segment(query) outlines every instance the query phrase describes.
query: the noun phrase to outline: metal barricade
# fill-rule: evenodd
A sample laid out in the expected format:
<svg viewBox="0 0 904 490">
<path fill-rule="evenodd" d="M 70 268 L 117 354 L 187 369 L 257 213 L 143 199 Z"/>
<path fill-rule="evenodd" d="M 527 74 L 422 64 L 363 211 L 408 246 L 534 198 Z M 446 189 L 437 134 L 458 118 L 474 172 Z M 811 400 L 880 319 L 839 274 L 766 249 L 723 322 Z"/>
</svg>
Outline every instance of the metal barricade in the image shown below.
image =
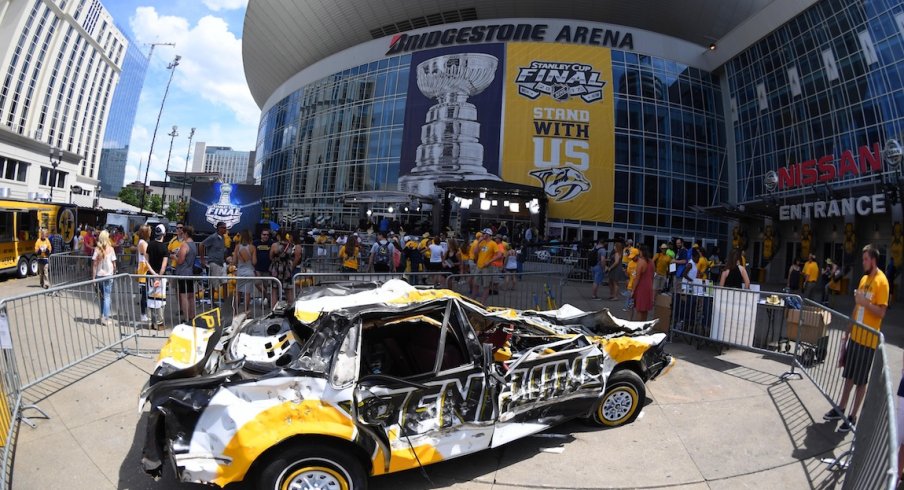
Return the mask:
<svg viewBox="0 0 904 490">
<path fill-rule="evenodd" d="M 468 296 L 489 307 L 501 307 L 525 310 L 547 310 L 556 309 L 562 305 L 563 277 L 543 272 L 527 272 L 520 274 L 514 273 L 450 275 L 445 283 L 447 288 Z"/>
<path fill-rule="evenodd" d="M 852 400 L 856 406 L 858 384 L 863 392 L 863 404 L 859 411 L 860 417 L 853 423 L 854 439 L 850 449 L 836 457 L 822 460 L 833 467 L 847 468 L 843 488 L 893 488 L 897 479 L 897 432 L 893 394 L 893 380 L 888 366 L 887 351 L 883 334 L 848 316 L 818 303 L 806 299 L 799 314 L 795 314 L 789 319 L 791 339 L 794 343 L 794 363 L 802 374 L 809 379 L 825 398 L 836 415 L 848 414 Z M 845 427 L 846 421 L 841 419 L 839 427 Z"/>
<path fill-rule="evenodd" d="M 92 257 L 87 255 L 71 252 L 64 252 L 50 255 L 48 259 L 49 275 L 50 283 L 55 286 L 59 286 L 89 280 L 91 279 L 91 271 Z"/>
<path fill-rule="evenodd" d="M 50 283 L 55 286 L 60 286 L 68 284 L 90 280 L 92 272 L 92 256 L 73 252 L 66 252 L 49 255 L 48 262 Z M 117 273 L 135 273 L 137 269 L 137 256 L 133 254 L 117 254 Z"/>
<path fill-rule="evenodd" d="M 7 488 L 11 477 L 14 449 L 20 420 L 34 426 L 22 413 L 31 408 L 44 417 L 48 417 L 38 407 L 27 402 L 25 396 L 27 390 L 37 397 L 60 388 L 59 384 L 44 384 L 51 378 L 66 372 L 79 364 L 104 352 L 116 350 L 121 354 L 125 343 L 133 339 L 134 335 L 122 335 L 117 324 L 127 321 L 131 313 L 117 297 L 130 278 L 127 274 L 57 286 L 48 290 L 0 299 L 0 349 L 3 391 L 0 421 L 4 446 L 3 450 L 0 488 Z M 105 292 L 110 285 L 110 318 L 106 321 L 100 322 L 101 310 L 98 289 Z"/>
<path fill-rule="evenodd" d="M 897 478 L 897 433 L 891 377 L 883 334 L 832 309 L 808 300 L 802 301 L 799 295 L 723 288 L 708 285 L 681 283 L 672 295 L 670 336 L 673 340 L 676 336 L 785 357 L 789 360 L 791 370 L 781 375 L 783 379 L 791 376 L 806 377 L 822 393 L 831 409 L 826 415 L 827 420 L 839 420 L 839 431 L 854 430 L 854 440 L 849 449 L 837 457 L 822 460 L 833 467 L 848 469 L 842 488 L 861 489 L 894 488 Z M 856 406 L 858 384 L 864 404 L 858 413 L 867 414 L 852 423 L 843 418 L 852 401 Z"/>
<path fill-rule="evenodd" d="M 450 275 L 448 272 L 435 273 L 431 272 L 323 272 L 301 272 L 294 275 L 292 281 L 296 297 L 306 293 L 314 288 L 328 284 L 357 283 L 381 283 L 393 279 L 400 279 L 416 286 L 443 286 Z"/>
<path fill-rule="evenodd" d="M 535 246 L 525 247 L 522 252 L 522 260 L 521 268 L 522 272 L 540 272 L 557 275 L 575 280 L 587 280 L 591 278 L 586 262 L 586 258 L 582 257 L 568 245 L 558 246 Z"/>
<path fill-rule="evenodd" d="M 843 489 L 894 489 L 897 481 L 897 430 L 902 430 L 896 426 L 892 383 L 887 360 L 887 349 L 882 341 L 876 350 L 876 356 L 870 370 L 870 379 L 861 413 L 866 414 L 856 426 L 855 437 L 855 449 L 850 461 L 850 466 L 845 475 Z"/>
<path fill-rule="evenodd" d="M 142 276 L 131 274 L 129 283 L 123 286 L 123 293 L 131 305 L 132 313 L 128 323 L 120 323 L 123 335 L 129 335 L 134 332 L 141 337 L 169 337 L 169 328 L 180 323 L 189 323 L 194 316 L 214 308 L 220 308 L 224 324 L 228 324 L 237 314 L 245 314 L 246 318 L 260 318 L 270 313 L 274 305 L 285 299 L 282 284 L 275 278 L 267 276 L 257 277 L 215 276 Z"/>
<path fill-rule="evenodd" d="M 32 293 L 0 299 L 0 410 L 0 445 L 3 449 L 0 471 L 0 490 L 7 488 L 10 480 L 15 443 L 20 420 L 32 425 L 22 412 L 33 408 L 40 416 L 47 417 L 38 407 L 27 402 L 29 396 L 41 397 L 62 387 L 54 380 L 80 364 L 102 353 L 112 351 L 119 357 L 139 352 L 139 337 L 167 337 L 169 328 L 181 322 L 189 322 L 188 314 L 180 318 L 178 295 L 180 291 L 198 314 L 219 305 L 225 322 L 230 321 L 235 312 L 246 313 L 246 318 L 261 318 L 272 310 L 270 304 L 280 300 L 284 292 L 279 281 L 271 277 L 248 278 L 193 276 L 140 276 L 133 274 L 120 274 L 111 277 L 72 283 Z M 146 305 L 160 308 L 153 318 L 162 320 L 162 329 L 142 318 L 141 303 L 150 300 Z M 237 297 L 235 288 L 247 287 L 252 295 L 249 302 Z M 151 280 L 151 298 L 144 296 L 139 279 Z M 171 288 L 154 283 L 159 279 L 173 282 Z M 104 317 L 103 301 L 108 296 L 108 316 Z"/>
<path fill-rule="evenodd" d="M 701 343 L 708 342 L 758 352 L 773 354 L 788 358 L 791 370 L 781 376 L 801 376 L 795 372 L 791 357 L 787 318 L 801 303 L 800 296 L 792 294 L 720 287 L 709 284 L 700 284 L 681 282 L 676 286 L 672 297 L 670 335 L 673 340 L 678 335 Z"/>
</svg>

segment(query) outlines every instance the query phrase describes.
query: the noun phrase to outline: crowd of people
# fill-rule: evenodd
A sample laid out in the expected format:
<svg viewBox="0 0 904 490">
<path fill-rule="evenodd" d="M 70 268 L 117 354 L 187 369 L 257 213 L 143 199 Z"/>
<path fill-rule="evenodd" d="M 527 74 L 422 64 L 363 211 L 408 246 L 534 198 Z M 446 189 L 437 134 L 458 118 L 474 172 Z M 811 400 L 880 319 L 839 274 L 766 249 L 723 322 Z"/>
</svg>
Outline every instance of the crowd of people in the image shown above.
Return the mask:
<svg viewBox="0 0 904 490">
<path fill-rule="evenodd" d="M 125 256 L 136 263 L 139 289 L 140 321 L 158 329 L 165 328 L 162 311 L 166 304 L 168 278 L 173 284 L 177 296 L 180 320 L 186 322 L 195 316 L 200 283 L 196 276 L 206 275 L 206 297 L 220 304 L 228 299 L 236 312 L 248 312 L 253 301 L 274 305 L 280 300 L 279 288 L 267 287 L 265 281 L 250 278 L 271 277 L 280 282 L 287 302 L 294 301 L 294 276 L 307 270 L 312 261 L 322 260 L 324 264 L 333 264 L 337 272 L 414 273 L 408 279 L 415 283 L 445 286 L 447 274 L 469 275 L 464 281 L 471 295 L 484 300 L 501 290 L 514 288 L 523 269 L 524 253 L 520 241 L 539 236 L 536 229 L 525 228 L 517 245 L 510 242 L 505 223 L 495 223 L 476 233 L 459 236 L 452 232 L 402 235 L 393 231 L 275 230 L 265 226 L 259 228 L 255 238 L 249 229 L 231 233 L 224 222 L 216 223 L 215 232 L 205 237 L 197 237 L 191 225 L 176 223 L 173 236 L 169 236 L 165 225 L 141 225 L 130 238 L 120 229 L 97 230 L 89 226 L 81 227 L 70 247 L 78 253 L 91 256 L 92 279 L 115 275 Z M 112 281 L 98 281 L 98 288 L 101 322 L 109 322 Z"/>
<path fill-rule="evenodd" d="M 587 255 L 587 261 L 593 280 L 591 295 L 592 300 L 602 300 L 600 286 L 607 284 L 609 292 L 608 301 L 620 300 L 619 293 L 626 299 L 625 311 L 631 311 L 634 320 L 646 320 L 653 307 L 656 294 L 669 291 L 679 282 L 710 281 L 721 286 L 738 288 L 750 286 L 750 280 L 747 271 L 746 257 L 743 251 L 732 250 L 723 263 L 717 248 L 709 252 L 698 241 L 688 247 L 683 239 L 677 238 L 667 243 L 662 242 L 654 255 L 646 245 L 635 245 L 633 240 L 618 237 L 612 241 L 598 240 Z"/>
</svg>

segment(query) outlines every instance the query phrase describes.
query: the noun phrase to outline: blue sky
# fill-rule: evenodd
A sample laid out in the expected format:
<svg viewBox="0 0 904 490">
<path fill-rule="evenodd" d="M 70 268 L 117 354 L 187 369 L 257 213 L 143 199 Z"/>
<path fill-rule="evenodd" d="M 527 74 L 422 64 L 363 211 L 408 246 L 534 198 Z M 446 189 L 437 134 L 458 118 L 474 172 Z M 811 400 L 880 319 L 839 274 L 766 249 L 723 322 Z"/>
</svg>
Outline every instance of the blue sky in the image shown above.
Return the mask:
<svg viewBox="0 0 904 490">
<path fill-rule="evenodd" d="M 165 68 L 177 54 L 183 57 L 175 72 L 157 134 L 150 169 L 150 180 L 162 180 L 170 142 L 169 134 L 173 125 L 178 126 L 178 135 L 174 140 L 170 169 L 181 171 L 185 164 L 190 128 L 196 128 L 192 146 L 199 141 L 218 146 L 230 146 L 237 150 L 253 150 L 260 112 L 247 89 L 241 55 L 241 36 L 247 0 L 104 0 L 105 5 L 116 21 L 147 54 L 150 42 L 176 42 L 176 47 L 159 46 L 154 50 L 136 115 L 125 178 L 126 183 L 143 179 L 144 166 L 148 159 L 152 133 L 170 72 Z M 140 178 L 138 171 L 140 161 L 142 166 Z"/>
</svg>

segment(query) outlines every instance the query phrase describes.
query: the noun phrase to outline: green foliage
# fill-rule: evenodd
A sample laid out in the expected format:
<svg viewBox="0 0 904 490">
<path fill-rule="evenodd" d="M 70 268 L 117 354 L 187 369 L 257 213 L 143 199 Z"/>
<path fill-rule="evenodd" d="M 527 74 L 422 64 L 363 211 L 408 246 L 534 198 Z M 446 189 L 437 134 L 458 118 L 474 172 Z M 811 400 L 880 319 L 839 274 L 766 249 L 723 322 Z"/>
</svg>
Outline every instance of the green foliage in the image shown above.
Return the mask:
<svg viewBox="0 0 904 490">
<path fill-rule="evenodd" d="M 183 200 L 178 200 L 180 201 L 171 202 L 167 209 L 165 214 L 167 218 L 170 222 L 184 221 L 185 215 L 187 211 L 187 202 Z"/>
<path fill-rule="evenodd" d="M 162 196 L 154 194 L 149 194 L 145 201 L 145 209 L 153 213 L 162 213 Z M 140 206 L 140 201 L 138 205 Z"/>
<path fill-rule="evenodd" d="M 135 206 L 140 206 L 140 193 L 136 189 L 128 187 L 123 187 L 120 192 L 118 196 L 119 200 L 124 203 Z"/>
</svg>

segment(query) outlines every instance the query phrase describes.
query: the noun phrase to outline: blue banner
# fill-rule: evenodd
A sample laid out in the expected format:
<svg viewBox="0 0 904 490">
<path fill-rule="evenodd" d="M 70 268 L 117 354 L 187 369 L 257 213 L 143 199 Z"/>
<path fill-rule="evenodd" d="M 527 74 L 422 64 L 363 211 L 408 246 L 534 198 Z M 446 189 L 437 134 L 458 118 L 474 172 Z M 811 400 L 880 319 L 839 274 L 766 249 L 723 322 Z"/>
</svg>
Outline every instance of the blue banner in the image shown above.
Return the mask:
<svg viewBox="0 0 904 490">
<path fill-rule="evenodd" d="M 254 233 L 255 225 L 261 220 L 262 206 L 262 186 L 254 185 L 219 183 L 195 183 L 191 187 L 191 200 L 188 212 L 188 223 L 199 233 L 213 233 L 217 222 L 223 221 L 229 230 L 234 232 L 246 229 Z"/>
</svg>

